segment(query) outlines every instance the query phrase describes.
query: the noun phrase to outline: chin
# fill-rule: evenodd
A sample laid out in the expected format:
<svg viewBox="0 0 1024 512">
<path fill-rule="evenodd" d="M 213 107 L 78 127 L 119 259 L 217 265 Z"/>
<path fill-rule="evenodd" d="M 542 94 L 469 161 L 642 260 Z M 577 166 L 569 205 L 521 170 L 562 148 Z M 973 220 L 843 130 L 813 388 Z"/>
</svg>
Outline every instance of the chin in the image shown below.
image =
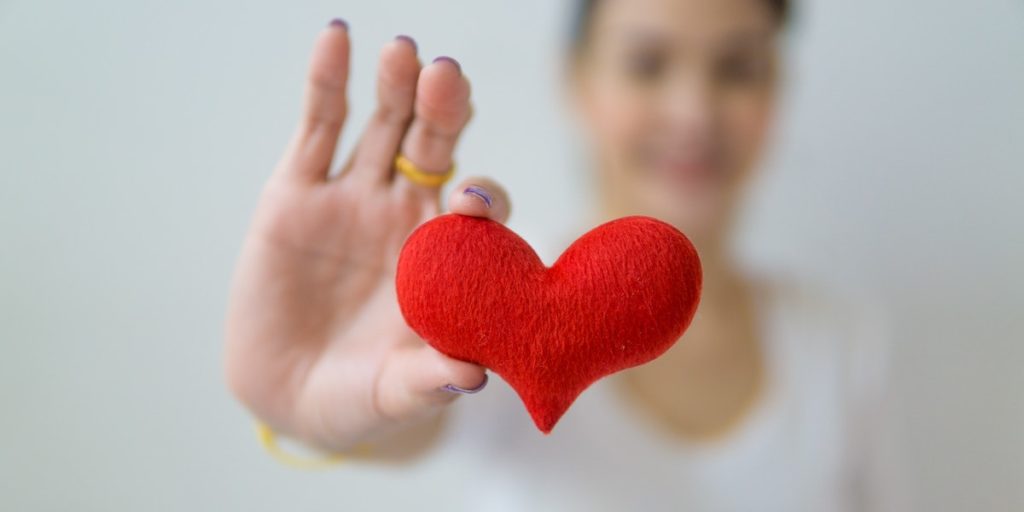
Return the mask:
<svg viewBox="0 0 1024 512">
<path fill-rule="evenodd" d="M 705 212 L 683 211 L 676 211 L 667 213 L 659 217 L 672 225 L 684 233 L 698 247 L 711 240 L 716 239 L 722 224 L 716 216 Z"/>
<path fill-rule="evenodd" d="M 638 197 L 636 204 L 643 205 L 644 214 L 658 218 L 671 224 L 684 233 L 696 243 L 713 238 L 718 234 L 727 223 L 729 209 L 721 194 L 714 190 L 674 190 L 662 187 L 651 191 L 643 197 Z"/>
</svg>

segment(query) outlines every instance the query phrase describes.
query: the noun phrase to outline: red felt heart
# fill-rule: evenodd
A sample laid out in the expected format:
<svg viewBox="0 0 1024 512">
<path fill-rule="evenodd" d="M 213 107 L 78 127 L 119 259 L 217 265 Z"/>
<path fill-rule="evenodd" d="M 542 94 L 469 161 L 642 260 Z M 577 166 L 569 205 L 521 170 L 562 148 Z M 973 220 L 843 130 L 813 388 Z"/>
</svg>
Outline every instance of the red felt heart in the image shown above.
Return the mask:
<svg viewBox="0 0 1024 512">
<path fill-rule="evenodd" d="M 549 269 L 520 236 L 496 221 L 447 213 L 421 225 L 410 235 L 400 253 L 396 281 L 399 304 L 409 326 L 437 350 L 453 358 L 477 363 L 500 375 L 516 390 L 541 432 L 548 433 L 582 391 L 601 377 L 653 360 L 671 347 L 687 328 L 699 303 L 702 275 L 698 254 L 686 236 L 670 225 L 650 217 L 629 216 L 596 227 L 574 242 Z"/>
</svg>

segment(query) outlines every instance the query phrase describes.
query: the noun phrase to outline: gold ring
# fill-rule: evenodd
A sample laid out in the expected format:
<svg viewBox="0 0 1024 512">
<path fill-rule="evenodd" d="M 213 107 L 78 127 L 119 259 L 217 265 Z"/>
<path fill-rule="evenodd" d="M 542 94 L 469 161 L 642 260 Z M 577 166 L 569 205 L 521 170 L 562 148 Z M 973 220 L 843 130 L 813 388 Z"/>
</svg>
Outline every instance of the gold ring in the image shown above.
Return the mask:
<svg viewBox="0 0 1024 512">
<path fill-rule="evenodd" d="M 442 173 L 427 172 L 421 169 L 417 166 L 409 159 L 403 155 L 399 154 L 394 161 L 394 167 L 406 177 L 416 184 L 427 186 L 440 186 L 447 182 L 454 174 L 455 170 L 454 162 L 449 169 Z"/>
</svg>

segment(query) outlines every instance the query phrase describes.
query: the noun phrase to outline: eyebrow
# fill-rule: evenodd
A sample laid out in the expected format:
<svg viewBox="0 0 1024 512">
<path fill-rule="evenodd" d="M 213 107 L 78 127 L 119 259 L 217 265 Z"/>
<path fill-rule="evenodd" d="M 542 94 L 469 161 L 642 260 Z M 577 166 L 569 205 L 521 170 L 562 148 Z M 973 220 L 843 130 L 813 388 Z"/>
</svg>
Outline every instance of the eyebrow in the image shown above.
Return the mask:
<svg viewBox="0 0 1024 512">
<path fill-rule="evenodd" d="M 759 29 L 742 29 L 725 36 L 713 44 L 716 49 L 733 49 L 766 46 L 774 39 L 774 32 Z M 640 46 L 664 46 L 669 44 L 669 38 L 656 30 L 633 30 L 623 36 L 628 44 Z"/>
<path fill-rule="evenodd" d="M 773 32 L 761 30 L 747 30 L 743 31 L 738 31 L 723 39 L 724 41 L 721 46 L 729 48 L 735 47 L 764 46 L 773 41 L 775 35 Z"/>
</svg>

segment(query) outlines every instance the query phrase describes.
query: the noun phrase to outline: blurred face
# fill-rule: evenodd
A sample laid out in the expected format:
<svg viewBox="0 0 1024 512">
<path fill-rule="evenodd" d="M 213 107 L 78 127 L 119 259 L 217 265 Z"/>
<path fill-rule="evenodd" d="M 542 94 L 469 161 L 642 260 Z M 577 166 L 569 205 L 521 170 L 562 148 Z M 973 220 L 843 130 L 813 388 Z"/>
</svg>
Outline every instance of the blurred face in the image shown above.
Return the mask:
<svg viewBox="0 0 1024 512">
<path fill-rule="evenodd" d="M 744 183 L 760 152 L 773 111 L 777 78 L 776 34 L 779 29 L 773 13 L 765 0 L 600 0 L 593 13 L 588 38 L 575 61 L 574 84 L 583 121 L 598 156 L 599 185 L 606 205 L 615 215 L 636 214 L 652 215 L 677 225 L 695 240 L 717 239 L 728 226 Z"/>
</svg>

